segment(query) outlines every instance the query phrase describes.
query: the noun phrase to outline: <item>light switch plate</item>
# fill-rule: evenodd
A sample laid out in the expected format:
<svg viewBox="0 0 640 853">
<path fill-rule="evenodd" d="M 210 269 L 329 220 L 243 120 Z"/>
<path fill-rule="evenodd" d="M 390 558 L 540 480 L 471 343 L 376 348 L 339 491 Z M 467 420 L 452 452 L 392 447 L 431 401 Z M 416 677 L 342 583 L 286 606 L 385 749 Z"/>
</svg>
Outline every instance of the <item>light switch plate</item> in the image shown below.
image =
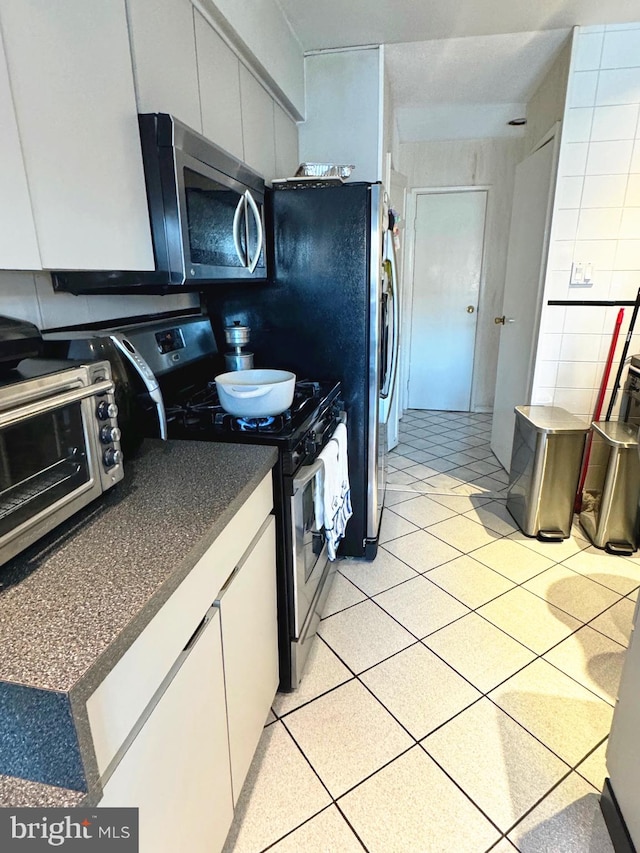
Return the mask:
<svg viewBox="0 0 640 853">
<path fill-rule="evenodd" d="M 585 287 L 593 285 L 593 266 L 590 262 L 586 263 L 576 261 L 572 263 L 569 286 Z"/>
</svg>

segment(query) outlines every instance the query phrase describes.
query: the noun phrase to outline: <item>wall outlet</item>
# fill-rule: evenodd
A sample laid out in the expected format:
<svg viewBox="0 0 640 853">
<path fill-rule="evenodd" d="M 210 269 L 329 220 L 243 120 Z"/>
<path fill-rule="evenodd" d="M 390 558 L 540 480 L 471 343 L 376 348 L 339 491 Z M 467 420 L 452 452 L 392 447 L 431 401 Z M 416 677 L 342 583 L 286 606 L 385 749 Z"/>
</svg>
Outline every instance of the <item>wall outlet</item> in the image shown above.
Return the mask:
<svg viewBox="0 0 640 853">
<path fill-rule="evenodd" d="M 576 262 L 578 261 L 572 263 L 569 286 L 591 286 L 593 283 L 593 265 L 590 263 Z"/>
</svg>

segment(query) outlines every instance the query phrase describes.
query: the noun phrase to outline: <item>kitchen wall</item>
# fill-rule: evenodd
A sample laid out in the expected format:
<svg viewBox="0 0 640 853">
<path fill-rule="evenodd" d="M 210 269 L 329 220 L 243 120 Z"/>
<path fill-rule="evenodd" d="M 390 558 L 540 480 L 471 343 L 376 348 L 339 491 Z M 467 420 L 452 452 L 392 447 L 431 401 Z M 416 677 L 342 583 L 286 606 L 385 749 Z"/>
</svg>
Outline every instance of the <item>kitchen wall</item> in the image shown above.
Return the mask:
<svg viewBox="0 0 640 853">
<path fill-rule="evenodd" d="M 551 67 L 530 99 L 527 106 L 527 120 L 524 151 L 525 156 L 532 152 L 541 140 L 555 123 L 563 120 L 566 100 L 571 58 L 573 37 L 573 33 L 568 38 Z"/>
<path fill-rule="evenodd" d="M 302 112 L 304 88 L 302 53 L 275 1 L 263 2 L 258 14 L 246 8 L 247 4 L 230 4 L 222 0 L 216 5 L 210 0 L 126 0 L 138 111 L 170 111 L 208 136 L 270 178 L 293 173 L 298 162 L 297 107 Z M 32 321 L 43 330 L 158 312 L 182 310 L 199 305 L 198 294 L 159 296 L 77 296 L 54 292 L 47 272 L 21 272 L 0 270 L 0 313 Z M 165 48 L 174 43 L 180 44 L 180 62 L 167 63 Z M 256 77 L 256 68 L 264 69 L 264 79 Z M 257 50 L 257 57 L 247 52 L 247 44 Z M 278 39 L 279 50 L 274 52 L 271 39 Z M 219 85 L 225 74 L 228 85 Z M 239 26 L 232 34 L 231 24 Z"/>
<path fill-rule="evenodd" d="M 477 410 L 490 411 L 493 405 L 499 336 L 499 327 L 494 324 L 494 317 L 501 314 L 506 264 L 506 254 L 511 212 L 515 167 L 523 156 L 523 139 L 471 139 L 400 144 L 399 170 L 408 177 L 408 188 L 472 186 L 489 186 L 485 244 L 484 282 L 480 296 L 473 381 L 472 406 Z M 412 273 L 407 265 L 407 276 Z M 407 230 L 413 226 L 407 223 Z"/>
<path fill-rule="evenodd" d="M 640 283 L 640 23 L 627 25 L 579 28 L 574 42 L 560 153 L 558 183 L 554 205 L 548 266 L 545 282 L 540 338 L 537 350 L 532 403 L 559 405 L 578 415 L 592 415 L 618 308 L 547 306 L 547 300 L 634 300 Z M 572 263 L 591 266 L 592 282 L 587 284 L 570 285 Z M 626 307 L 624 323 L 616 357 L 617 363 L 632 310 Z M 640 334 L 635 335 L 629 353 L 640 352 Z"/>
<path fill-rule="evenodd" d="M 381 113 L 383 98 L 382 75 L 382 48 L 374 47 L 349 50 L 324 51 L 308 55 L 305 59 L 307 106 L 307 121 L 299 126 L 300 157 L 302 161 L 339 163 L 356 165 L 351 180 L 375 182 L 382 179 L 382 122 Z"/>
</svg>

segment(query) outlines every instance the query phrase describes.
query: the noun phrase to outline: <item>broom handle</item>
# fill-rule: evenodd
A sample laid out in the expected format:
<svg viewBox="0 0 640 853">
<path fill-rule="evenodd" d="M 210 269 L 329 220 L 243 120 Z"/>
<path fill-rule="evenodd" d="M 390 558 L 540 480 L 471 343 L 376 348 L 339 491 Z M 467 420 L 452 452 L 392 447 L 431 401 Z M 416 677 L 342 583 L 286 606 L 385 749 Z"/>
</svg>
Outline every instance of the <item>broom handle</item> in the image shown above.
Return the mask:
<svg viewBox="0 0 640 853">
<path fill-rule="evenodd" d="M 609 377 L 617 343 L 624 315 L 624 309 L 621 308 L 618 313 L 603 374 L 600 388 L 594 412 L 593 421 L 598 421 L 600 417 L 605 396 Z M 592 438 L 592 431 L 590 431 L 587 436 L 579 483 L 574 505 L 575 512 L 580 512 L 582 507 L 582 496 L 586 480 L 590 457 Z"/>
</svg>

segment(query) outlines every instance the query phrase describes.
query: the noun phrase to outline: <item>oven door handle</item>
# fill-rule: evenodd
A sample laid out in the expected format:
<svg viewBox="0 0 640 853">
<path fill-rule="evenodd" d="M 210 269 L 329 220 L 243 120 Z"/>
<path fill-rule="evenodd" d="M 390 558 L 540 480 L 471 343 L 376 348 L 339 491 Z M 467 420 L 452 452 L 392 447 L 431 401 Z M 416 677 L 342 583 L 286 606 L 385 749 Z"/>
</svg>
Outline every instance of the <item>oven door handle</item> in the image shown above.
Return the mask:
<svg viewBox="0 0 640 853">
<path fill-rule="evenodd" d="M 293 489 L 294 493 L 308 484 L 324 467 L 322 460 L 318 458 L 310 465 L 306 466 L 301 469 L 301 476 L 295 478 L 293 482 Z"/>
<path fill-rule="evenodd" d="M 37 415 L 45 413 L 99 394 L 114 392 L 114 383 L 110 380 L 105 380 L 61 394 L 56 395 L 44 400 L 40 400 L 0 414 L 0 428 L 6 427 Z"/>
</svg>

